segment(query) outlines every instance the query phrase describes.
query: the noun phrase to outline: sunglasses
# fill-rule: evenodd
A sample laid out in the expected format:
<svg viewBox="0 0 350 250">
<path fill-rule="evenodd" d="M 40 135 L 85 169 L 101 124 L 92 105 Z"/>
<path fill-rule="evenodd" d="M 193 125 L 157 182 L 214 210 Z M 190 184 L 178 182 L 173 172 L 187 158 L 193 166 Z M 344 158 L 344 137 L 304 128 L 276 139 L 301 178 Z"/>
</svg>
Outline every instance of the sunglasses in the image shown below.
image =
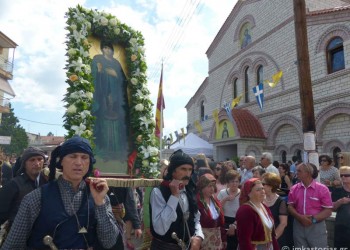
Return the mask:
<svg viewBox="0 0 350 250">
<path fill-rule="evenodd" d="M 344 159 L 344 157 L 343 156 L 339 156 L 338 159 Z"/>
<path fill-rule="evenodd" d="M 340 174 L 340 177 L 350 177 L 350 174 Z"/>
</svg>

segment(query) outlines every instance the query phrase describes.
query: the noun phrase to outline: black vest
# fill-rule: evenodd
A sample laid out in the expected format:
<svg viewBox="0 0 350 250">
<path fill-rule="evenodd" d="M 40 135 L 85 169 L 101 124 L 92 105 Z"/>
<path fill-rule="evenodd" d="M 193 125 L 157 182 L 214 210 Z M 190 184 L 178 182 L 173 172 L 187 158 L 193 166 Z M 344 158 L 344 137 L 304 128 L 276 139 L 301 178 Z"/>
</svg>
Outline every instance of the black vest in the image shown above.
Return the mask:
<svg viewBox="0 0 350 250">
<path fill-rule="evenodd" d="M 18 188 L 18 194 L 16 198 L 14 206 L 10 213 L 9 218 L 9 222 L 12 224 L 17 213 L 23 197 L 32 191 L 36 188 L 35 183 L 35 181 L 31 180 L 27 174 L 26 173 L 22 173 L 22 174 L 13 178 L 13 180 L 16 184 Z M 42 176 L 40 178 L 40 184 L 44 184 L 44 182 L 46 182 Z"/>
<path fill-rule="evenodd" d="M 176 221 L 172 223 L 169 229 L 165 235 L 160 235 L 155 232 L 153 227 L 152 220 L 150 220 L 150 227 L 153 237 L 165 242 L 177 244 L 176 240 L 172 239 L 171 234 L 175 231 L 179 239 L 184 239 L 185 243 L 189 243 L 189 239 L 188 235 L 187 230 L 183 221 L 183 213 L 179 204 L 178 205 L 176 210 L 177 216 Z M 195 213 L 198 211 L 196 205 L 194 198 L 186 192 L 187 199 L 188 199 L 190 215 L 188 221 L 189 230 L 192 237 L 195 232 L 195 222 L 194 224 Z M 170 197 L 171 193 L 169 188 L 161 185 L 159 188 L 162 194 L 165 201 L 167 202 Z M 150 214 L 152 217 L 152 203 L 149 207 L 150 209 Z"/>
<path fill-rule="evenodd" d="M 41 208 L 40 213 L 33 226 L 31 235 L 27 243 L 29 247 L 36 249 L 43 249 L 47 248 L 43 245 L 42 240 L 46 235 L 50 235 L 53 239 L 54 244 L 60 249 L 86 249 L 87 247 L 83 234 L 77 232 L 79 231 L 77 220 L 78 217 L 80 226 L 87 228 L 88 233 L 84 234 L 90 246 L 94 246 L 96 234 L 96 226 L 97 222 L 95 218 L 95 208 L 93 199 L 90 194 L 88 200 L 86 194 L 87 190 L 84 191 L 82 203 L 76 214 L 77 218 L 73 214 L 72 216 L 68 215 L 64 207 L 59 188 L 58 183 L 55 181 L 44 185 L 41 189 Z"/>
</svg>

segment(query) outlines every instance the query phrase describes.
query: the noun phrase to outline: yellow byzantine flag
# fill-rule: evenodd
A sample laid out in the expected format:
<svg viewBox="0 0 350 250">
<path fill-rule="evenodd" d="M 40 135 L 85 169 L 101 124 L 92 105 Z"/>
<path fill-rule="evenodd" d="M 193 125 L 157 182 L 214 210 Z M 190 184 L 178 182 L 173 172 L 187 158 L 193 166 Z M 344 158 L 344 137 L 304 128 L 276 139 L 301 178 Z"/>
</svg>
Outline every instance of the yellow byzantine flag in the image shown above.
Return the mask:
<svg viewBox="0 0 350 250">
<path fill-rule="evenodd" d="M 273 75 L 272 78 L 272 82 L 268 81 L 270 80 L 265 80 L 264 83 L 268 83 L 271 88 L 272 86 L 272 88 L 276 86 L 281 79 L 283 75 L 283 72 L 281 71 L 279 71 Z"/>
<path fill-rule="evenodd" d="M 184 128 L 181 128 L 182 136 L 182 137 L 184 140 L 184 145 L 185 143 L 185 133 Z"/>
<path fill-rule="evenodd" d="M 202 127 L 199 121 L 200 120 L 196 120 L 194 123 L 195 126 L 197 130 L 201 135 L 202 132 Z"/>
<path fill-rule="evenodd" d="M 232 109 L 236 106 L 238 105 L 241 100 L 243 96 L 243 93 L 241 94 L 232 101 L 231 105 L 231 109 Z"/>
<path fill-rule="evenodd" d="M 157 103 L 156 110 L 156 124 L 155 133 L 156 137 L 161 138 L 164 126 L 163 115 L 163 111 L 165 108 L 164 98 L 162 89 L 163 83 L 163 63 L 162 65 L 161 74 L 159 86 Z"/>
</svg>

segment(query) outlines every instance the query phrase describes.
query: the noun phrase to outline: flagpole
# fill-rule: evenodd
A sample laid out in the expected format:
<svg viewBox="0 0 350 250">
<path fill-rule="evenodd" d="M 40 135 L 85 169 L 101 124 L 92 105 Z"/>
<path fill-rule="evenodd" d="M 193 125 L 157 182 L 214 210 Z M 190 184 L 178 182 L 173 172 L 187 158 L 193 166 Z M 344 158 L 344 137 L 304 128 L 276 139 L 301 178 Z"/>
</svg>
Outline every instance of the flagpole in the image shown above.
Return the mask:
<svg viewBox="0 0 350 250">
<path fill-rule="evenodd" d="M 163 60 L 162 58 L 161 71 L 161 76 L 160 80 L 162 85 L 162 94 L 161 103 L 160 108 L 161 106 L 160 113 L 160 124 L 159 128 L 160 132 L 159 143 L 160 160 L 162 160 L 163 156 L 162 154 L 163 138 L 163 104 L 164 106 L 163 99 Z"/>
</svg>

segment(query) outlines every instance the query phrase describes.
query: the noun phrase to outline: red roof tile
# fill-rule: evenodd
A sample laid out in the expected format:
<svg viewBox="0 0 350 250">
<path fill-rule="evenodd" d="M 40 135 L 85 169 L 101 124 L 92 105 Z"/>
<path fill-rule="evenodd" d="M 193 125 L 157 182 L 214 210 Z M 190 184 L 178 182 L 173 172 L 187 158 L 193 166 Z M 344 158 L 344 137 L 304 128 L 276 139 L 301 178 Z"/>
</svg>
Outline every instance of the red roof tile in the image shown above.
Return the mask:
<svg viewBox="0 0 350 250">
<path fill-rule="evenodd" d="M 264 130 L 260 121 L 257 117 L 248 110 L 242 109 L 232 109 L 231 113 L 232 113 L 235 122 L 240 136 L 242 138 L 260 138 L 264 139 L 268 137 L 265 134 Z"/>
</svg>

